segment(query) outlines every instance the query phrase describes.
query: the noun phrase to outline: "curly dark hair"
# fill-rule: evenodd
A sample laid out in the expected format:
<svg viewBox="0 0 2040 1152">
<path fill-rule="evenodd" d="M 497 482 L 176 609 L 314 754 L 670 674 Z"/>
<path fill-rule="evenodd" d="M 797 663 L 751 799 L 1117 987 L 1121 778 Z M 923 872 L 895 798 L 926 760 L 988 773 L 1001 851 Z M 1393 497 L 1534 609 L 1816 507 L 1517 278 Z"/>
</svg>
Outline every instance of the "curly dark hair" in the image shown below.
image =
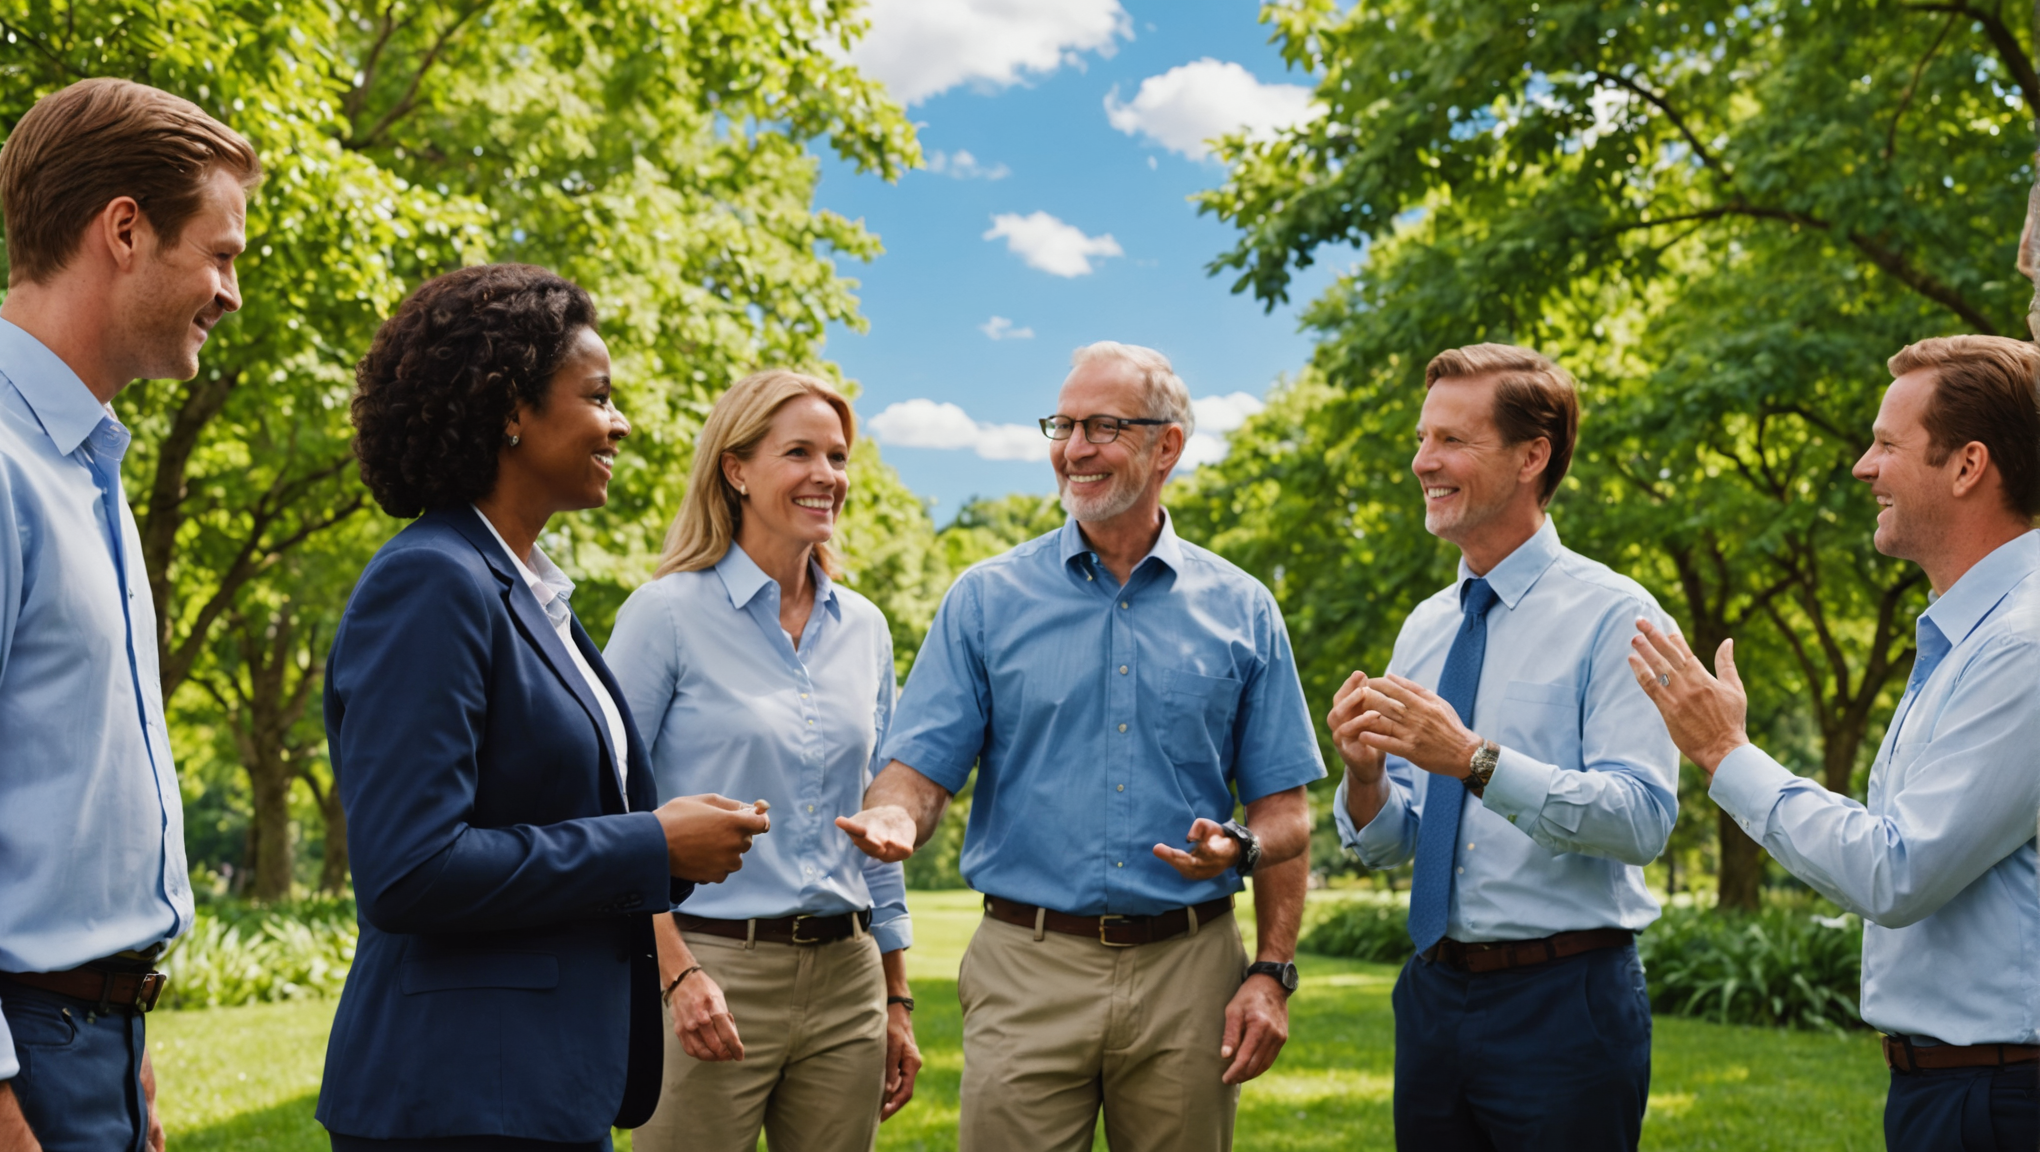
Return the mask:
<svg viewBox="0 0 2040 1152">
<path fill-rule="evenodd" d="M 381 508 L 393 517 L 412 518 L 427 510 L 475 502 L 494 487 L 505 428 L 519 401 L 540 410 L 572 337 L 580 328 L 596 326 L 595 305 L 585 289 L 542 268 L 523 264 L 467 266 L 421 284 L 380 328 L 356 371 L 357 389 L 350 408 L 361 475 Z"/>
</svg>

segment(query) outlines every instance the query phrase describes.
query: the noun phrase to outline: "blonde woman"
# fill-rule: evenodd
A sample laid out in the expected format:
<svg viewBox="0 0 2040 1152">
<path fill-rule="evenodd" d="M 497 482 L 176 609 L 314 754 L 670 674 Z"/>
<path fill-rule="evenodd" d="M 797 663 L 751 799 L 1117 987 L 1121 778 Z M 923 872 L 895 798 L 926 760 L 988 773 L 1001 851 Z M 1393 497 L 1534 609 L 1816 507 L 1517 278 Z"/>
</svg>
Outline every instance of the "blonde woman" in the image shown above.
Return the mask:
<svg viewBox="0 0 2040 1152">
<path fill-rule="evenodd" d="M 848 401 L 826 381 L 776 369 L 747 376 L 719 399 L 702 431 L 686 497 L 668 536 L 656 579 L 635 591 L 620 612 L 605 656 L 643 729 L 661 797 L 713 792 L 769 801 L 775 832 L 757 841 L 740 874 L 697 891 L 656 927 L 669 1030 L 664 1087 L 657 1113 L 633 1138 L 640 1152 L 751 1152 L 762 1127 L 776 1152 L 869 1152 L 879 1124 L 910 1100 L 919 1066 L 902 952 L 911 942 L 902 870 L 867 858 L 832 823 L 857 811 L 895 701 L 892 654 L 886 619 L 871 601 L 835 583 L 842 571 L 830 543 L 846 496 L 855 422 Z"/>
</svg>

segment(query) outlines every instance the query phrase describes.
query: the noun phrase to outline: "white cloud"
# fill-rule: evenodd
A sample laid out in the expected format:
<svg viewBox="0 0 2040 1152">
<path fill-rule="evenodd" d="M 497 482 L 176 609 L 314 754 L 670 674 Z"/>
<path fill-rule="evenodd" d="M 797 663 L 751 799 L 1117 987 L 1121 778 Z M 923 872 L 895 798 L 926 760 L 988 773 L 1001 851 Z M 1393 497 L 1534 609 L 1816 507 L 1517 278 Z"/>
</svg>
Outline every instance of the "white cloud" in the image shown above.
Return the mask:
<svg viewBox="0 0 2040 1152">
<path fill-rule="evenodd" d="M 965 82 L 995 88 L 1022 82 L 1025 74 L 1046 75 L 1066 63 L 1081 66 L 1081 53 L 1113 54 L 1118 38 L 1133 36 L 1130 19 L 1117 0 L 872 0 L 864 10 L 871 23 L 867 34 L 850 48 L 850 60 L 888 86 L 893 96 L 910 106 Z"/>
<path fill-rule="evenodd" d="M 1238 428 L 1250 417 L 1262 411 L 1265 406 L 1261 400 L 1248 393 L 1237 391 L 1226 395 L 1195 398 L 1192 403 L 1198 431 L 1187 440 L 1179 466 L 1186 469 L 1223 460 L 1228 453 L 1229 446 L 1223 434 Z"/>
<path fill-rule="evenodd" d="M 1093 237 L 1042 210 L 1023 217 L 1013 213 L 994 215 L 992 228 L 983 234 L 983 240 L 1005 238 L 1010 252 L 1017 253 L 1030 267 L 1067 278 L 1090 274 L 1095 270 L 1090 258 L 1123 256 L 1123 250 L 1110 234 Z"/>
<path fill-rule="evenodd" d="M 1322 108 L 1313 104 L 1311 88 L 1296 85 L 1261 83 L 1241 65 L 1207 57 L 1144 80 L 1131 102 L 1120 103 L 1116 85 L 1103 102 L 1111 126 L 1129 135 L 1144 134 L 1169 149 L 1197 161 L 1209 153 L 1208 140 L 1243 130 L 1250 136 L 1261 139 L 1318 115 Z"/>
<path fill-rule="evenodd" d="M 1048 457 L 1050 443 L 1036 427 L 1014 424 L 992 424 L 975 421 L 958 405 L 918 398 L 890 405 L 868 422 L 868 426 L 881 443 L 905 447 L 973 450 L 981 458 L 995 460 L 1044 460 Z"/>
<path fill-rule="evenodd" d="M 987 337 L 994 341 L 1009 339 L 1031 339 L 1036 335 L 1031 327 L 1015 327 L 1013 321 L 1005 317 L 994 315 L 984 324 L 979 326 L 980 331 L 984 332 Z"/>
<path fill-rule="evenodd" d="M 937 150 L 927 157 L 927 167 L 929 171 L 958 179 L 984 179 L 990 181 L 1002 180 L 1011 174 L 1009 167 L 1003 163 L 996 163 L 988 167 L 982 166 L 972 153 L 966 150 L 959 150 L 952 154 Z"/>
</svg>

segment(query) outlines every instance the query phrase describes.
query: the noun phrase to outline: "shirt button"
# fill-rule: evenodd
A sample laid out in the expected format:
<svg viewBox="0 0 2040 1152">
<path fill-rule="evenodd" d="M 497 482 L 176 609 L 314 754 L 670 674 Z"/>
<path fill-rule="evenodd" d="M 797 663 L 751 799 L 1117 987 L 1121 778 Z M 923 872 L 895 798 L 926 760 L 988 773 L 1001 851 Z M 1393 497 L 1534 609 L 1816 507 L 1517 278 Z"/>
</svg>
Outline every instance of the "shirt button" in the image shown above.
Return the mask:
<svg viewBox="0 0 2040 1152">
<path fill-rule="evenodd" d="M 1455 869 L 1457 873 L 1462 874 L 1464 873 L 1464 867 L 1459 867 Z"/>
<path fill-rule="evenodd" d="M 1128 727 L 1125 723 L 1118 724 L 1118 731 L 1122 733 L 1126 732 Z"/>
<path fill-rule="evenodd" d="M 1127 609 L 1129 607 L 1129 603 L 1126 601 L 1121 601 L 1119 606 L 1123 609 Z"/>
<path fill-rule="evenodd" d="M 814 721 L 810 719 L 806 721 L 807 726 L 812 726 Z"/>
<path fill-rule="evenodd" d="M 1123 793 L 1125 790 L 1125 784 L 1121 784 L 1117 786 L 1117 791 Z"/>
<path fill-rule="evenodd" d="M 811 804 L 807 806 L 807 811 L 810 813 L 814 812 L 814 806 Z"/>
<path fill-rule="evenodd" d="M 1119 668 L 1119 672 L 1122 676 L 1128 674 L 1128 666 L 1123 664 Z"/>
<path fill-rule="evenodd" d="M 1116 867 L 1124 867 L 1124 861 L 1115 862 Z"/>
<path fill-rule="evenodd" d="M 1467 850 L 1472 851 L 1475 847 L 1475 843 L 1469 841 L 1466 845 Z"/>
<path fill-rule="evenodd" d="M 1094 575 L 1087 573 L 1086 576 L 1087 582 L 1095 580 Z"/>
<path fill-rule="evenodd" d="M 799 694 L 801 699 L 808 699 L 808 693 L 803 692 Z"/>
</svg>

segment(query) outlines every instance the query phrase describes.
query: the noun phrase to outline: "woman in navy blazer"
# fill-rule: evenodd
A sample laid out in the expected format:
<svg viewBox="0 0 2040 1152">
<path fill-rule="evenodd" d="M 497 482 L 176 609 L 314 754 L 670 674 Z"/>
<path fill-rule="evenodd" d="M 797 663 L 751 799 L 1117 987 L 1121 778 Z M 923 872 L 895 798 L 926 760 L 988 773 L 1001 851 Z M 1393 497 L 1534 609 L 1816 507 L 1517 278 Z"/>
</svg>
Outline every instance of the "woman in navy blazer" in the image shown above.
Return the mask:
<svg viewBox="0 0 2040 1152">
<path fill-rule="evenodd" d="M 318 1114 L 338 1152 L 497 1152 L 509 1149 L 608 1149 L 610 1126 L 637 1127 L 658 1099 L 663 1045 L 651 917 L 671 910 L 697 882 L 721 881 L 768 822 L 762 811 L 719 797 L 688 797 L 657 806 L 654 778 L 618 687 L 567 604 L 573 586 L 535 544 L 551 514 L 603 505 L 617 444 L 630 428 L 610 400 L 609 362 L 585 291 L 530 265 L 467 267 L 423 284 L 382 328 L 358 370 L 353 415 L 361 474 L 385 512 L 418 519 L 380 550 L 361 576 L 333 642 L 324 689 L 330 756 L 345 806 L 362 935 L 331 1034 Z"/>
</svg>

